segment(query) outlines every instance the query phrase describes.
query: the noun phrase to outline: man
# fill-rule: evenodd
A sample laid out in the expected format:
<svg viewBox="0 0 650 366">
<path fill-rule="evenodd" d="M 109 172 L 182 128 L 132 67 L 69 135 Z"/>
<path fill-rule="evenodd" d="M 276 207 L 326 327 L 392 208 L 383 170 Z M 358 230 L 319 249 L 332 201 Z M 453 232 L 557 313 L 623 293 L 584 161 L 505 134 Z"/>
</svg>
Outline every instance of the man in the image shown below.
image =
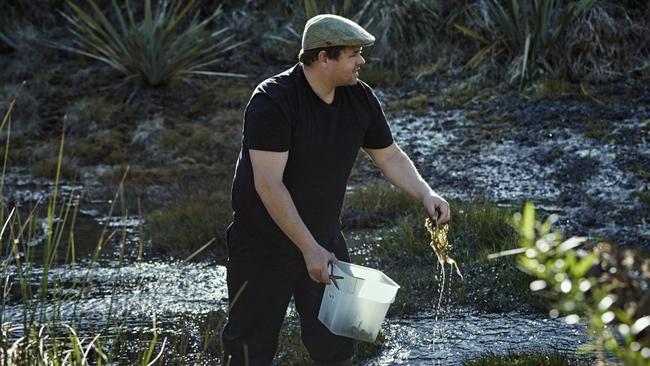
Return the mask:
<svg viewBox="0 0 650 366">
<path fill-rule="evenodd" d="M 359 150 L 363 148 L 387 179 L 422 202 L 429 214 L 442 224 L 449 219 L 449 204 L 433 191 L 421 177 L 411 161 L 394 142 L 380 104 L 369 86 L 358 80 L 359 71 L 365 61 L 361 54 L 362 47 L 374 44 L 374 37 L 353 21 L 334 15 L 319 15 L 306 22 L 298 64 L 286 71 L 262 82 L 255 90 L 245 111 L 242 146 L 232 187 L 233 222 L 227 230 L 228 251 L 227 280 L 231 309 L 223 334 L 225 364 L 270 365 L 276 350 L 278 336 L 291 296 L 300 315 L 302 340 L 315 363 L 326 365 L 351 365 L 354 344 L 351 339 L 334 335 L 317 319 L 325 284 L 329 283 L 328 265 L 340 260 L 349 261 L 346 243 L 341 233 L 340 214 L 349 174 Z"/>
</svg>

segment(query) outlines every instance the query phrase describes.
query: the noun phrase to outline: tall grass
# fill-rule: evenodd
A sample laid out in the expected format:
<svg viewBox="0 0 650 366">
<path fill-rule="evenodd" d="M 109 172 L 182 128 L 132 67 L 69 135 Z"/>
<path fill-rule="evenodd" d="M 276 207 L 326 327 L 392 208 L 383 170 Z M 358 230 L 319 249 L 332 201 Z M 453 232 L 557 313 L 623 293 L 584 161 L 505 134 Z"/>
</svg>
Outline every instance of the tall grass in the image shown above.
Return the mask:
<svg viewBox="0 0 650 366">
<path fill-rule="evenodd" d="M 5 136 L 5 143 L 2 173 L 0 180 L 0 214 L 3 223 L 0 238 L 2 293 L 0 308 L 0 365 L 92 365 L 111 364 L 122 361 L 119 347 L 125 335 L 119 326 L 117 335 L 114 330 L 106 334 L 108 328 L 90 335 L 79 334 L 76 327 L 89 325 L 75 313 L 64 316 L 60 313 L 61 303 L 70 301 L 75 307 L 85 300 L 92 284 L 91 275 L 97 264 L 106 243 L 113 238 L 117 238 L 119 249 L 118 269 L 112 290 L 111 299 L 122 289 L 120 270 L 125 260 L 124 254 L 126 228 L 111 229 L 107 219 L 93 252 L 88 260 L 84 260 L 85 271 L 80 280 L 75 280 L 71 288 L 52 275 L 52 270 L 58 266 L 77 262 L 74 232 L 79 203 L 79 193 L 73 190 L 65 200 L 60 192 L 60 176 L 65 138 L 61 137 L 58 155 L 58 162 L 51 193 L 45 209 L 45 218 L 40 219 L 38 203 L 27 210 L 18 204 L 10 205 L 11 200 L 4 196 L 4 181 L 7 168 L 11 131 L 11 114 L 17 98 L 13 97 L 5 113 L 0 128 Z M 143 365 L 157 364 L 168 350 L 169 337 L 159 338 L 159 331 L 154 318 L 153 333 L 138 355 L 128 361 Z M 109 218 L 119 203 L 124 201 L 123 189 L 125 173 L 110 207 Z M 21 312 L 20 320 L 6 318 L 5 310 L 10 303 Z M 122 211 L 125 218 L 128 212 L 122 204 Z M 106 320 L 113 319 L 110 309 Z M 115 324 L 109 322 L 108 326 L 114 329 Z"/>
<path fill-rule="evenodd" d="M 220 6 L 210 16 L 200 20 L 198 9 L 192 16 L 192 12 L 196 7 L 197 1 L 159 1 L 154 11 L 151 0 L 145 0 L 143 19 L 138 21 L 129 0 L 124 1 L 125 13 L 116 0 L 112 1 L 112 13 L 102 9 L 92 0 L 86 0 L 92 9 L 90 14 L 75 2 L 68 0 L 68 4 L 76 16 L 62 13 L 70 25 L 69 29 L 74 38 L 74 46 L 57 45 L 59 48 L 93 58 L 105 63 L 125 75 L 126 80 L 137 79 L 149 85 L 155 86 L 167 83 L 175 78 L 185 79 L 196 75 L 235 76 L 239 75 L 211 71 L 205 68 L 218 64 L 221 60 L 220 56 L 242 44 L 242 42 L 233 42 L 234 35 L 228 35 L 228 26 L 214 31 L 210 29 L 221 13 Z"/>
<path fill-rule="evenodd" d="M 472 12 L 474 21 L 477 25 L 478 31 L 473 30 L 466 26 L 457 23 L 453 25 L 460 31 L 480 43 L 482 48 L 470 59 L 469 64 L 474 65 L 489 60 L 503 58 L 508 62 L 513 62 L 512 81 L 518 81 L 521 86 L 537 72 L 548 65 L 548 55 L 551 50 L 566 34 L 567 27 L 583 12 L 595 4 L 597 0 L 580 0 L 566 7 L 558 0 L 537 0 L 530 2 L 521 2 L 517 0 L 505 0 L 505 7 L 500 0 L 486 0 L 484 3 L 487 9 L 476 9 Z"/>
</svg>

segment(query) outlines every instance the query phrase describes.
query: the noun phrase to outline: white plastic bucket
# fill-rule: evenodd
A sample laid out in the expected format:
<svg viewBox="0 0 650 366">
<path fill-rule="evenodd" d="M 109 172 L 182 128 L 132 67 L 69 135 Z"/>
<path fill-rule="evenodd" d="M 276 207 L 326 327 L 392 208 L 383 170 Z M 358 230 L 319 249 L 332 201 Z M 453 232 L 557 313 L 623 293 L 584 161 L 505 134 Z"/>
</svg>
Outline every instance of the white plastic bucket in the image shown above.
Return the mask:
<svg viewBox="0 0 650 366">
<path fill-rule="evenodd" d="M 326 286 L 321 304 L 318 319 L 334 334 L 369 342 L 373 342 L 376 338 L 389 307 L 394 301 L 399 286 L 391 279 L 380 271 L 374 269 L 339 261 L 338 266 L 334 264 L 333 275 L 343 278 L 335 280 L 339 288 L 332 283 Z"/>
</svg>

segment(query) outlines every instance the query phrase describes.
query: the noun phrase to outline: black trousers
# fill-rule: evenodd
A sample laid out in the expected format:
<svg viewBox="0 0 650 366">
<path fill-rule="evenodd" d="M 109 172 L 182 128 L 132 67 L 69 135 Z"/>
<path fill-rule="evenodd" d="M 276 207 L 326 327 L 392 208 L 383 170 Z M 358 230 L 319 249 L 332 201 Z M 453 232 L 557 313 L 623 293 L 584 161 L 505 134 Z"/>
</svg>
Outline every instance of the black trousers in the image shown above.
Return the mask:
<svg viewBox="0 0 650 366">
<path fill-rule="evenodd" d="M 353 356 L 354 343 L 352 339 L 334 335 L 317 319 L 325 285 L 316 283 L 308 275 L 304 261 L 300 258 L 229 258 L 227 265 L 227 280 L 229 300 L 231 307 L 228 319 L 223 331 L 222 337 L 224 345 L 224 365 L 270 365 L 276 352 L 278 337 L 291 297 L 293 296 L 296 308 L 300 316 L 302 341 L 314 361 L 328 363 L 349 359 Z M 338 250 L 342 253 L 335 253 L 338 259 L 349 261 L 349 253 Z"/>
</svg>

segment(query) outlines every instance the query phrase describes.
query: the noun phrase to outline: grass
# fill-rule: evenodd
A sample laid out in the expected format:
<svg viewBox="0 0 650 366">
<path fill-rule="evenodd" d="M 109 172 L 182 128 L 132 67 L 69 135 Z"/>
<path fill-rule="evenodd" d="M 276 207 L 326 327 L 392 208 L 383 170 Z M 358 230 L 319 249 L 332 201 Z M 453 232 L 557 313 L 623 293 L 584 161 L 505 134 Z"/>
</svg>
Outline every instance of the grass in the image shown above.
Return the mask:
<svg viewBox="0 0 650 366">
<path fill-rule="evenodd" d="M 451 110 L 461 108 L 486 90 L 486 86 L 481 77 L 474 76 L 461 81 L 456 82 L 440 91 L 433 99 L 434 104 L 438 110 Z"/>
<path fill-rule="evenodd" d="M 357 240 L 352 250 L 355 262 L 381 269 L 401 286 L 394 304 L 389 310 L 390 315 L 411 313 L 430 308 L 439 292 L 440 282 L 440 266 L 434 253 L 429 245 L 430 239 L 424 227 L 425 212 L 421 205 L 402 193 L 386 185 L 370 184 L 367 188 L 354 191 L 347 196 L 344 207 L 344 226 L 358 228 L 363 227 L 372 229 L 369 235 Z M 514 209 L 502 208 L 481 199 L 474 202 L 451 202 L 452 216 L 448 238 L 452 248 L 449 255 L 458 262 L 465 279 L 461 281 L 456 275 L 452 275 L 453 286 L 447 295 L 451 296 L 450 302 L 474 307 L 486 311 L 499 312 L 515 310 L 545 310 L 546 300 L 529 292 L 530 277 L 520 273 L 513 258 L 487 259 L 487 255 L 517 247 L 517 234 L 510 224 Z"/>
<path fill-rule="evenodd" d="M 407 96 L 394 98 L 388 101 L 387 111 L 392 112 L 407 111 L 411 111 L 420 116 L 426 114 L 429 103 L 429 98 L 427 95 L 415 92 L 410 92 Z"/>
<path fill-rule="evenodd" d="M 146 365 L 155 364 L 165 358 L 170 365 L 185 365 L 184 357 L 191 355 L 201 360 L 205 357 L 214 361 L 209 354 L 221 353 L 213 341 L 225 318 L 223 313 L 204 319 L 198 334 L 182 333 L 177 337 L 162 334 L 155 320 L 151 331 L 136 335 L 121 322 L 119 314 L 101 314 L 109 321 L 105 324 L 88 324 L 75 313 L 64 319 L 58 311 L 48 312 L 47 308 L 60 309 L 62 302 L 72 303 L 85 301 L 94 280 L 91 275 L 111 238 L 118 238 L 112 259 L 120 269 L 125 262 L 126 227 L 111 228 L 107 219 L 90 258 L 76 258 L 75 223 L 79 206 L 76 201 L 80 192 L 74 191 L 64 198 L 59 191 L 62 174 L 65 139 L 62 134 L 56 155 L 56 164 L 53 168 L 53 187 L 45 208 L 38 205 L 27 210 L 9 205 L 4 197 L 0 201 L 0 222 L 4 223 L 0 236 L 0 252 L 3 256 L 0 267 L 4 287 L 0 310 L 0 362 L 4 365 L 49 365 L 70 364 L 82 366 L 93 364 L 124 362 Z M 13 98 L 4 116 L 0 128 L 7 137 L 4 141 L 4 160 L 0 183 L 0 195 L 5 195 L 4 182 L 10 148 L 11 115 L 15 101 Z M 54 267 L 74 263 L 86 268 L 84 277 L 71 283 L 63 281 L 51 272 Z M 124 185 L 127 169 L 121 180 L 108 213 L 109 218 L 121 207 L 123 218 L 127 216 L 124 194 Z M 19 306 L 23 312 L 21 320 L 5 318 L 5 306 Z M 123 280 L 118 271 L 107 296 L 112 296 L 123 290 Z M 78 325 L 97 330 L 89 334 L 81 334 L 75 329 Z M 189 346 L 189 337 L 202 340 L 201 347 Z M 34 240 L 42 234 L 42 239 Z M 45 209 L 45 218 L 41 215 Z"/>
<path fill-rule="evenodd" d="M 190 197 L 185 201 L 159 209 L 149 214 L 147 219 L 149 234 L 152 240 L 153 248 L 156 253 L 185 257 L 199 249 L 207 243 L 212 242 L 207 251 L 221 262 L 225 262 L 226 254 L 226 247 L 224 233 L 227 226 L 232 221 L 232 211 L 229 196 L 220 192 L 216 192 L 207 196 Z"/>
<path fill-rule="evenodd" d="M 463 366 L 542 366 L 587 366 L 592 365 L 592 362 L 587 361 L 573 360 L 560 353 L 540 354 L 527 354 L 523 353 L 521 354 L 514 354 L 502 356 L 498 355 L 486 355 L 476 359 L 463 363 Z"/>
</svg>

